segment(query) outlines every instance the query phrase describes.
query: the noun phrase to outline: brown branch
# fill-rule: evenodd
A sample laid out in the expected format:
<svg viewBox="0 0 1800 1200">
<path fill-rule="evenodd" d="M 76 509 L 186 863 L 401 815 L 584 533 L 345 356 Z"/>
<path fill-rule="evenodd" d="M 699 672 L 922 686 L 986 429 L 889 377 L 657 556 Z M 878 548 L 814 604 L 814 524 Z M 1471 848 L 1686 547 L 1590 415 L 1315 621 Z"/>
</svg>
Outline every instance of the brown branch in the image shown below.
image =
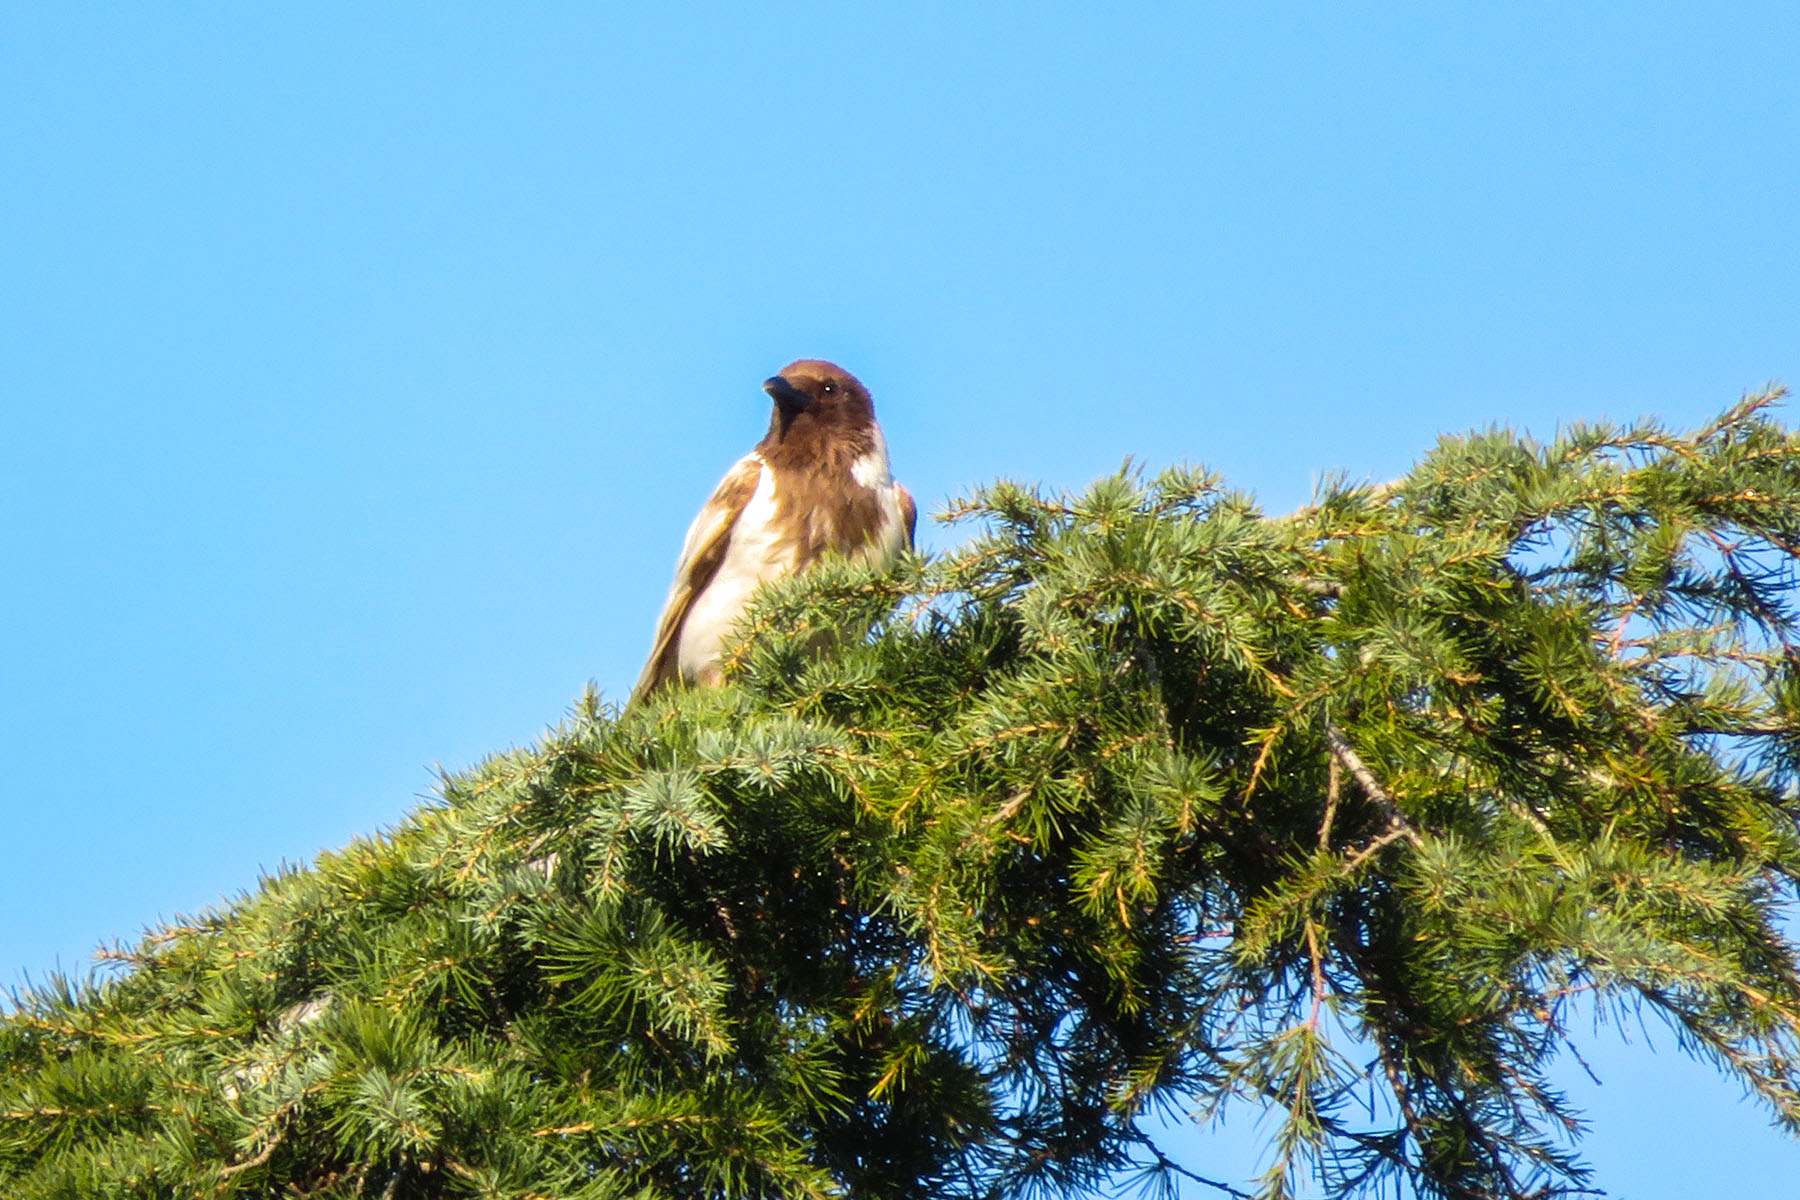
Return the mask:
<svg viewBox="0 0 1800 1200">
<path fill-rule="evenodd" d="M 1139 1131 L 1140 1142 L 1156 1159 L 1158 1168 L 1166 1172 L 1176 1174 L 1198 1184 L 1218 1190 L 1240 1200 L 1251 1200 L 1251 1194 L 1225 1183 L 1202 1176 L 1171 1159 L 1159 1147 Z"/>
<path fill-rule="evenodd" d="M 1314 1029 L 1318 1028 L 1320 1014 L 1326 997 L 1327 987 L 1323 965 L 1323 957 L 1319 941 L 1317 924 L 1309 918 L 1306 923 L 1305 932 L 1311 971 L 1312 1004 L 1307 1023 Z"/>
<path fill-rule="evenodd" d="M 1404 837 L 1410 838 L 1415 844 L 1419 844 L 1418 834 L 1403 826 L 1390 826 L 1388 831 L 1373 839 L 1344 862 L 1343 875 L 1353 875 L 1362 864 L 1385 847 Z"/>
<path fill-rule="evenodd" d="M 1326 805 L 1320 827 L 1318 846 L 1322 852 L 1329 849 L 1331 831 L 1340 798 L 1341 770 L 1339 760 L 1334 756 L 1329 763 Z"/>
<path fill-rule="evenodd" d="M 266 1164 L 284 1139 L 285 1129 L 277 1129 L 263 1149 L 255 1156 L 239 1163 L 224 1167 L 220 1171 L 221 1180 L 230 1178 L 242 1172 Z"/>
<path fill-rule="evenodd" d="M 1350 744 L 1340 729 L 1334 724 L 1327 724 L 1325 732 L 1327 740 L 1336 761 L 1341 762 L 1356 780 L 1367 796 L 1389 817 L 1390 825 L 1415 846 L 1422 845 L 1422 837 Z"/>
</svg>

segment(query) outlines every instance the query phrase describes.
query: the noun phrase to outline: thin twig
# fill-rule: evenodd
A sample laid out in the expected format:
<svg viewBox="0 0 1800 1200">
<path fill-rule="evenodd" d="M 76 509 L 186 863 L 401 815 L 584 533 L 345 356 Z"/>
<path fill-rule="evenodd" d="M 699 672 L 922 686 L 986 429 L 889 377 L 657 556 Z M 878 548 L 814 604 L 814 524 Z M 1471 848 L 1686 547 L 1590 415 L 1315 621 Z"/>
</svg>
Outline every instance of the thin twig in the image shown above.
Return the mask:
<svg viewBox="0 0 1800 1200">
<path fill-rule="evenodd" d="M 263 1165 L 268 1162 L 284 1138 L 285 1129 L 278 1129 L 261 1151 L 250 1159 L 222 1168 L 220 1172 L 221 1179 L 228 1179 L 242 1172 Z"/>
<path fill-rule="evenodd" d="M 1320 828 L 1318 845 L 1321 852 L 1329 849 L 1331 831 L 1340 797 L 1341 771 L 1339 760 L 1334 756 L 1329 763 L 1326 805 Z"/>
<path fill-rule="evenodd" d="M 1387 832 L 1371 840 L 1345 862 L 1341 872 L 1346 876 L 1353 875 L 1362 864 L 1387 846 L 1404 837 L 1410 837 L 1416 846 L 1419 842 L 1418 836 L 1409 829 L 1399 826 L 1392 826 Z"/>
<path fill-rule="evenodd" d="M 1159 1167 L 1168 1172 L 1178 1175 L 1196 1183 L 1215 1189 L 1240 1200 L 1251 1200 L 1251 1194 L 1225 1183 L 1202 1176 L 1169 1158 L 1159 1147 L 1140 1131 L 1140 1142 L 1155 1158 Z"/>
<path fill-rule="evenodd" d="M 1326 995 L 1327 988 L 1323 965 L 1323 958 L 1318 936 L 1318 924 L 1309 918 L 1304 926 L 1311 968 L 1312 1004 L 1307 1024 L 1317 1030 L 1321 1011 Z"/>
</svg>

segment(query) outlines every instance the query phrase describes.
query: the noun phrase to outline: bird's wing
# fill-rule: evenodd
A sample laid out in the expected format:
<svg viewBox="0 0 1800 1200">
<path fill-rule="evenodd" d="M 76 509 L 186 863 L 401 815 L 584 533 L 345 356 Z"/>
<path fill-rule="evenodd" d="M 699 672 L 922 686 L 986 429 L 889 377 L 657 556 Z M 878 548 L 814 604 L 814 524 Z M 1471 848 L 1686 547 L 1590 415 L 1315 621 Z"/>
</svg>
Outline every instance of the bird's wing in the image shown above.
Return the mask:
<svg viewBox="0 0 1800 1200">
<path fill-rule="evenodd" d="M 898 497 L 901 515 L 906 529 L 906 548 L 910 550 L 914 546 L 917 520 L 917 506 L 915 500 L 904 486 L 896 482 L 894 487 Z"/>
<path fill-rule="evenodd" d="M 694 599 L 706 588 L 725 558 L 736 522 L 755 492 L 764 466 L 760 456 L 754 453 L 741 460 L 728 472 L 689 528 L 648 661 L 632 693 L 630 704 L 634 705 L 678 676 L 680 634 Z"/>
</svg>

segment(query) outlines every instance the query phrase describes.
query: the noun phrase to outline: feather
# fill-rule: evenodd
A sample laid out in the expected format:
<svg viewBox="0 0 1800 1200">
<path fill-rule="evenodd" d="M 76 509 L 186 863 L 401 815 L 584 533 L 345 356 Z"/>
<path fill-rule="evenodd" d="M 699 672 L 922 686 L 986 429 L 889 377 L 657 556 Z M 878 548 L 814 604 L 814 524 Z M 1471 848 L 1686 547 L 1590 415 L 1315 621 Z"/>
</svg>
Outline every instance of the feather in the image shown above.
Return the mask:
<svg viewBox="0 0 1800 1200">
<path fill-rule="evenodd" d="M 746 455 L 728 472 L 690 526 L 659 623 L 651 654 L 631 696 L 633 704 L 678 676 L 681 632 L 694 600 L 708 587 L 729 552 L 733 530 L 767 470 L 758 454 Z"/>
</svg>

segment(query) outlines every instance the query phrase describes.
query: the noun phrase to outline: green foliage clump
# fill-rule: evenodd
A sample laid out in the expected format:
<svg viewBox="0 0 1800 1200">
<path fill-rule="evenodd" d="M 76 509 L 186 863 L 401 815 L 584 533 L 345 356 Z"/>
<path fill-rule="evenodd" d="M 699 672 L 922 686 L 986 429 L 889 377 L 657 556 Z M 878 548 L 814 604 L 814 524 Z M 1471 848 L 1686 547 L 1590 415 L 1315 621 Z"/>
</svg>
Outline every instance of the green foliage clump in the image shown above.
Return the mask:
<svg viewBox="0 0 1800 1200">
<path fill-rule="evenodd" d="M 1800 669 L 1795 647 L 1800 529 L 1800 440 L 1768 416 L 1772 395 L 1750 398 L 1698 432 L 1578 427 L 1546 446 L 1500 431 L 1444 441 L 1407 478 L 1380 488 L 1332 484 L 1304 511 L 1276 519 L 1197 472 L 1113 476 L 1070 498 L 1001 483 L 952 509 L 980 531 L 962 551 L 885 576 L 835 567 L 769 590 L 737 649 L 727 688 L 667 694 L 621 715 L 590 696 L 543 742 L 456 777 L 401 827 L 267 880 L 254 897 L 146 937 L 112 977 L 36 989 L 0 1025 L 0 1191 L 18 1200 L 88 1197 L 902 1198 L 1082 1194 L 1123 1173 L 1238 1192 L 1172 1157 L 1148 1131 L 1157 1106 L 1252 1104 L 1276 1114 L 1260 1195 L 1285 1196 L 1312 1178 L 1333 1194 L 1540 1197 L 1583 1186 L 1574 1115 L 1546 1081 L 1574 1013 L 1652 1013 L 1800 1130 L 1800 959 L 1781 931 L 1800 873 Z"/>
</svg>

